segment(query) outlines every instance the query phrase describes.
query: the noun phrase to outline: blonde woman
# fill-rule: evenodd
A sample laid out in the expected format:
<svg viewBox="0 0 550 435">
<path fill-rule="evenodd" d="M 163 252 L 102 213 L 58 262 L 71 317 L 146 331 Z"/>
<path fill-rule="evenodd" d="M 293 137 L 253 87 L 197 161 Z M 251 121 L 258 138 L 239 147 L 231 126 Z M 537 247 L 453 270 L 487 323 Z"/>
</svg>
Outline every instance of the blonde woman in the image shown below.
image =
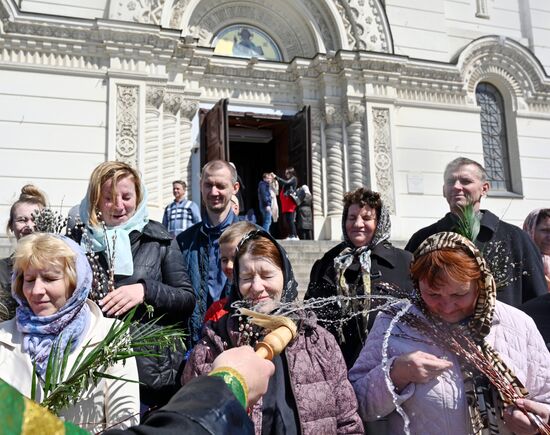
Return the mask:
<svg viewBox="0 0 550 435">
<path fill-rule="evenodd" d="M 97 166 L 91 175 L 87 195 L 80 205 L 80 215 L 85 227 L 87 237 L 105 269 L 114 268 L 114 290 L 105 294 L 94 295 L 106 316 L 121 316 L 137 305 L 136 318 L 146 321 L 157 317 L 159 325 L 180 325 L 184 328 L 195 306 L 195 298 L 183 262 L 182 256 L 176 242 L 163 225 L 148 218 L 147 205 L 147 193 L 139 174 L 135 169 L 122 162 L 107 161 Z M 175 351 L 171 349 L 158 349 L 159 357 L 139 357 L 138 361 L 143 409 L 163 405 L 179 389 L 178 371 L 183 360 L 183 348 Z M 109 251 L 114 257 L 113 264 L 109 265 Z M 152 314 L 147 310 L 152 307 Z"/>
<path fill-rule="evenodd" d="M 83 250 L 73 241 L 65 237 L 36 232 L 19 241 L 14 257 L 13 295 L 18 305 L 15 318 L 0 324 L 0 369 L 3 379 L 27 397 L 31 396 L 32 375 L 34 366 L 40 381 L 44 381 L 50 352 L 55 345 L 63 352 L 70 345 L 70 352 L 66 373 L 71 368 L 82 349 L 91 350 L 94 345 L 104 339 L 115 320 L 104 318 L 98 306 L 88 298 L 92 283 L 92 271 Z M 78 403 L 60 412 L 65 419 L 94 432 L 98 432 L 114 425 L 124 428 L 138 423 L 139 411 L 139 392 L 136 362 L 133 357 L 107 368 L 106 375 L 127 380 L 131 382 L 104 378 L 81 394 Z M 39 400 L 43 399 L 41 386 L 37 390 Z"/>
</svg>

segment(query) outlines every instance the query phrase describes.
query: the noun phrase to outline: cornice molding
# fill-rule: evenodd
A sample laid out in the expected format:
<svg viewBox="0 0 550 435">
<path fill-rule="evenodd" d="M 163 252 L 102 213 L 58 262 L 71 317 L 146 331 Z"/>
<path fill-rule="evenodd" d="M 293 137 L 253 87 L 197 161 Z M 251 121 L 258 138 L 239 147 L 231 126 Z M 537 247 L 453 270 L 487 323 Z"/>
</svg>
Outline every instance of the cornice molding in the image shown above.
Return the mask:
<svg viewBox="0 0 550 435">
<path fill-rule="evenodd" d="M 0 0 L 0 11 L 2 22 L 0 30 L 0 60 L 3 68 L 24 68 L 75 74 L 84 74 L 131 78 L 146 81 L 155 80 L 169 84 L 176 76 L 181 83 L 193 83 L 192 87 L 201 93 L 200 99 L 208 100 L 223 96 L 229 96 L 262 105 L 270 103 L 292 105 L 298 101 L 297 93 L 306 82 L 308 95 L 317 96 L 334 93 L 327 86 L 343 89 L 349 85 L 353 87 L 353 97 L 371 98 L 396 104 L 414 102 L 448 106 L 475 106 L 475 100 L 472 96 L 477 82 L 485 77 L 498 77 L 514 97 L 518 110 L 550 114 L 550 80 L 537 60 L 528 49 L 507 38 L 485 37 L 473 42 L 463 50 L 455 64 L 426 61 L 402 56 L 363 51 L 341 50 L 334 54 L 318 54 L 312 58 L 295 58 L 290 64 L 215 56 L 212 49 L 198 46 L 197 41 L 189 37 L 182 38 L 179 31 L 162 29 L 157 26 L 138 23 L 73 19 L 34 14 L 15 13 L 10 6 L 13 0 Z"/>
</svg>

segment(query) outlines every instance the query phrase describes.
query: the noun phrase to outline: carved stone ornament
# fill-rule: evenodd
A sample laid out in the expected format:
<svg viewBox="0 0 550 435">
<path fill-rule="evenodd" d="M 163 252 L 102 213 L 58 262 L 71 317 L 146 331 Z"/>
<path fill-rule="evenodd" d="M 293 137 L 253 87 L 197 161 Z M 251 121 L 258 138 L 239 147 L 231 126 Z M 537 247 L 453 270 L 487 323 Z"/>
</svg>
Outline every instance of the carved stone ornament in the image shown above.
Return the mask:
<svg viewBox="0 0 550 435">
<path fill-rule="evenodd" d="M 125 162 L 136 168 L 137 162 L 138 126 L 138 101 L 139 94 L 137 86 L 121 85 L 117 85 L 116 136 L 116 160 Z"/>
<path fill-rule="evenodd" d="M 480 80 L 497 81 L 500 87 L 512 97 L 513 109 L 518 109 L 545 112 L 550 112 L 550 87 L 539 64 L 530 51 L 518 43 L 508 38 L 503 38 L 496 36 L 487 36 L 472 42 L 461 54 L 457 65 L 460 69 L 471 103 L 475 105 L 475 89 Z"/>
<path fill-rule="evenodd" d="M 385 108 L 372 108 L 374 130 L 373 128 L 374 144 L 374 157 L 376 184 L 378 190 L 382 197 L 384 203 L 388 208 L 391 214 L 395 214 L 395 198 L 393 184 L 393 178 L 392 155 L 390 129 L 389 109 Z"/>
<path fill-rule="evenodd" d="M 138 22 L 139 23 L 161 25 L 161 21 L 164 5 L 167 0 L 115 0 L 112 1 L 109 18 L 118 20 Z"/>
<path fill-rule="evenodd" d="M 199 106 L 199 105 L 198 101 L 193 101 L 185 100 L 181 105 L 180 112 L 182 116 L 188 120 L 190 120 L 194 117 L 198 110 Z"/>
<path fill-rule="evenodd" d="M 358 122 L 362 122 L 363 121 L 366 110 L 365 111 L 365 106 L 361 104 L 350 104 L 346 109 L 346 113 L 347 121 L 350 123 Z"/>
<path fill-rule="evenodd" d="M 162 87 L 148 86 L 146 92 L 146 102 L 148 107 L 152 107 L 158 110 L 164 99 L 165 89 Z"/>
<path fill-rule="evenodd" d="M 183 102 L 183 95 L 178 93 L 167 93 L 164 97 L 164 110 L 169 113 L 175 116 L 180 109 Z"/>
<path fill-rule="evenodd" d="M 331 127 L 336 126 L 341 126 L 343 119 L 342 109 L 340 106 L 332 105 L 324 105 L 324 118 L 327 125 Z"/>
</svg>

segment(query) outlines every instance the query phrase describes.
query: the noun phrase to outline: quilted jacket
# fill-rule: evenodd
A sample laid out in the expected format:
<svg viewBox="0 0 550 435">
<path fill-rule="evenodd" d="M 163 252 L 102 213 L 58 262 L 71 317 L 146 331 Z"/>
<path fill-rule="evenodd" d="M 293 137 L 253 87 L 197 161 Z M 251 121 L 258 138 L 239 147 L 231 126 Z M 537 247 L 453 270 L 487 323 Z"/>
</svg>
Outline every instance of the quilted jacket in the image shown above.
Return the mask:
<svg viewBox="0 0 550 435">
<path fill-rule="evenodd" d="M 285 349 L 284 353 L 287 360 L 294 398 L 297 405 L 302 434 L 363 434 L 363 427 L 357 412 L 357 401 L 347 377 L 345 362 L 334 338 L 328 331 L 317 325 L 310 325 L 301 329 L 296 340 Z M 209 373 L 213 361 L 227 346 L 213 328 L 215 322 L 207 322 L 203 330 L 203 337 L 200 343 L 196 345 L 185 367 L 182 383 L 186 383 L 195 377 Z M 217 327 L 224 323 L 230 330 L 231 341 L 237 343 L 240 333 L 236 331 L 237 318 L 226 315 L 220 321 Z M 257 435 L 261 435 L 262 421 L 262 400 L 253 407 L 252 416 Z"/>
<path fill-rule="evenodd" d="M 301 435 L 340 434 L 363 434 L 363 428 L 357 409 L 357 401 L 353 390 L 347 378 L 347 369 L 342 355 L 335 339 L 330 333 L 318 325 L 313 315 L 300 321 L 298 327 L 298 336 L 286 347 L 281 356 L 286 360 L 286 372 L 277 372 L 288 374 L 290 389 L 296 406 L 293 415 L 298 421 Z M 205 324 L 201 341 L 195 346 L 185 367 L 182 382 L 187 383 L 191 378 L 210 372 L 213 359 L 226 349 L 237 346 L 241 341 L 241 324 L 238 316 L 233 316 L 234 310 L 231 302 L 242 299 L 238 290 L 239 274 L 239 259 L 235 258 L 234 281 L 226 308 L 229 312 L 216 321 L 209 321 Z M 283 278 L 284 282 L 281 298 L 282 302 L 293 302 L 297 296 L 297 284 L 294 278 L 292 268 L 285 251 L 268 233 L 260 230 L 258 234 L 271 240 L 279 249 L 283 265 Z M 262 433 L 263 406 L 261 400 L 253 408 L 252 417 L 257 435 Z"/>
<path fill-rule="evenodd" d="M 419 333 L 406 325 L 398 323 L 393 330 L 388 345 L 388 363 L 390 367 L 394 358 L 402 354 L 418 350 L 430 353 L 440 358 L 445 358 L 454 363 L 452 367 L 437 378 L 425 384 L 410 384 L 395 398 L 410 419 L 410 434 L 438 435 L 471 434 L 471 430 L 462 377 L 458 361 L 454 355 L 428 343 Z M 517 309 L 497 301 L 491 330 L 486 339 L 523 383 L 530 393 L 529 399 L 550 404 L 550 354 L 532 319 Z M 403 434 L 403 420 L 396 410 L 388 385 L 392 381 L 385 377 L 382 362 L 382 348 L 384 336 L 391 318 L 384 314 L 380 314 L 355 365 L 350 371 L 349 376 L 358 398 L 360 414 L 365 421 L 373 421 L 379 416 L 389 416 L 390 434 Z M 500 421 L 499 429 L 501 434 L 510 434 Z"/>
</svg>

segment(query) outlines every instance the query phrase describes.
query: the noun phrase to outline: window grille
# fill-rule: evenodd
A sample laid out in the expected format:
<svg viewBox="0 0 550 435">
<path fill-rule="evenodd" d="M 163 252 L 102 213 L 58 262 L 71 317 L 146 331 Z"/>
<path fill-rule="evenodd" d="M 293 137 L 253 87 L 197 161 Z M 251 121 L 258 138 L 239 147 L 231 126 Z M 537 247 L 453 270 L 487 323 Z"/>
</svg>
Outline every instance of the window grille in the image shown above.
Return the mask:
<svg viewBox="0 0 550 435">
<path fill-rule="evenodd" d="M 480 82 L 476 88 L 476 100 L 481 110 L 480 115 L 484 160 L 484 164 L 488 177 L 492 190 L 508 191 L 512 191 L 506 122 L 504 102 L 501 94 L 496 87 L 488 83 Z"/>
</svg>

